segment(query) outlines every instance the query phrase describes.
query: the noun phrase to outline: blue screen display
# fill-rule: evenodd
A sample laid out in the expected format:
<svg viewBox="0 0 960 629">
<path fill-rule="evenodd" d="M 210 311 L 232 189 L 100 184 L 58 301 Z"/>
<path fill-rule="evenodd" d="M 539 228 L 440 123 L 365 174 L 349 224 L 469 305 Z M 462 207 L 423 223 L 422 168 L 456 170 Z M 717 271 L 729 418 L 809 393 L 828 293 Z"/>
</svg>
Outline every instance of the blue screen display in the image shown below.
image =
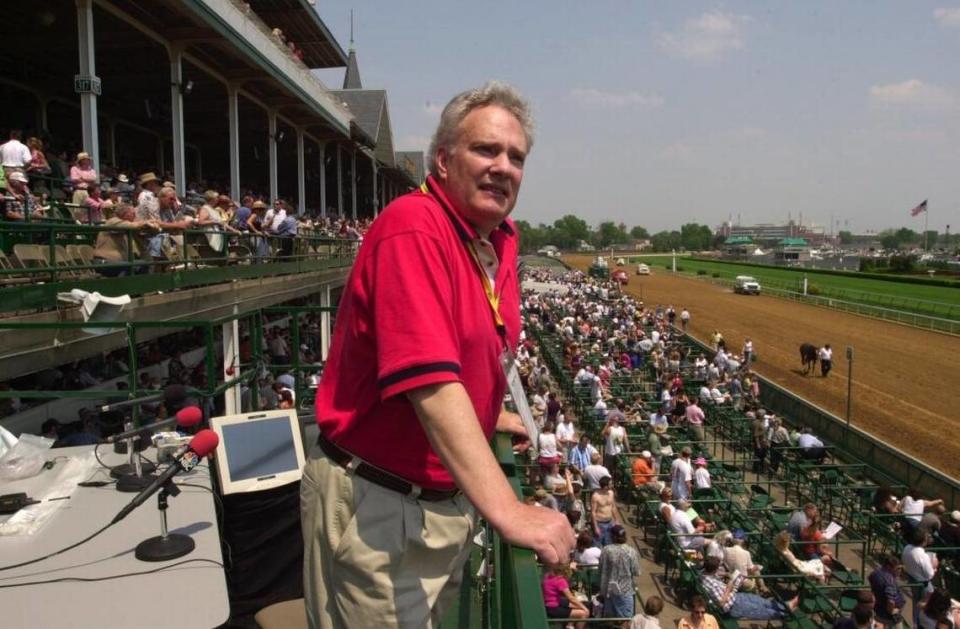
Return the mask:
<svg viewBox="0 0 960 629">
<path fill-rule="evenodd" d="M 293 436 L 289 419 L 285 417 L 278 417 L 222 426 L 225 449 L 229 463 L 229 476 L 232 481 L 240 481 L 269 476 L 298 469 L 298 464 Z"/>
</svg>

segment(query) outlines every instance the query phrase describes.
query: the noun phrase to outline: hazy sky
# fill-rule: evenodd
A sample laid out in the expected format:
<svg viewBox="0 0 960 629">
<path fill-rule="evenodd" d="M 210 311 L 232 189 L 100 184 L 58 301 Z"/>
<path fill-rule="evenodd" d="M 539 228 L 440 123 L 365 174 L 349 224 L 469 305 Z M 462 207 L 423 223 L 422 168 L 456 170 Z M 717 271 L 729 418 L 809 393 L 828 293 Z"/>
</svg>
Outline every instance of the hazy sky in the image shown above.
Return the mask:
<svg viewBox="0 0 960 629">
<path fill-rule="evenodd" d="M 593 224 L 610 219 L 656 231 L 692 221 L 715 225 L 739 214 L 742 222 L 780 222 L 789 215 L 826 226 L 832 217 L 855 232 L 904 225 L 921 230 L 924 218 L 911 219 L 908 210 L 928 198 L 930 228 L 960 230 L 960 5 L 916 0 L 757 2 L 521 1 L 507 2 L 319 0 L 319 13 L 346 50 L 349 39 L 349 10 L 355 8 L 355 39 L 364 88 L 386 88 L 396 149 L 425 149 L 443 105 L 457 92 L 495 78 L 515 84 L 533 102 L 538 130 L 515 216 L 537 224 L 574 212 Z M 329 87 L 340 87 L 343 71 L 321 72 Z"/>
</svg>

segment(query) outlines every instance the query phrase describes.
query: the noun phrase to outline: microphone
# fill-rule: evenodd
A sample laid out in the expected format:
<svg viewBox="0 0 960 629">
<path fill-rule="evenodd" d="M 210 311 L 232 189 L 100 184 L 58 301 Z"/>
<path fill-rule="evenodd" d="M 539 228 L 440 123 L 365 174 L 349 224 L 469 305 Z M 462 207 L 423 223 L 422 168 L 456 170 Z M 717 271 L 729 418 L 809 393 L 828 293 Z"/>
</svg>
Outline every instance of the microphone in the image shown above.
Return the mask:
<svg viewBox="0 0 960 629">
<path fill-rule="evenodd" d="M 187 388 L 181 384 L 173 384 L 166 386 L 162 393 L 130 400 L 121 401 L 101 406 L 101 411 L 106 412 L 114 410 L 118 410 L 142 404 L 160 401 L 179 403 L 186 399 L 188 396 Z"/>
<path fill-rule="evenodd" d="M 119 512 L 111 522 L 111 525 L 120 521 L 142 504 L 171 480 L 176 475 L 182 471 L 187 472 L 191 470 L 206 456 L 216 449 L 219 443 L 219 436 L 211 430 L 205 429 L 197 433 L 183 452 L 176 457 L 169 467 Z"/>
<path fill-rule="evenodd" d="M 108 444 L 141 434 L 142 433 L 169 426 L 175 423 L 181 428 L 188 428 L 196 425 L 201 422 L 203 418 L 203 414 L 200 408 L 196 406 L 190 406 L 178 411 L 175 416 L 137 428 L 125 431 L 106 438 L 101 442 Z"/>
</svg>

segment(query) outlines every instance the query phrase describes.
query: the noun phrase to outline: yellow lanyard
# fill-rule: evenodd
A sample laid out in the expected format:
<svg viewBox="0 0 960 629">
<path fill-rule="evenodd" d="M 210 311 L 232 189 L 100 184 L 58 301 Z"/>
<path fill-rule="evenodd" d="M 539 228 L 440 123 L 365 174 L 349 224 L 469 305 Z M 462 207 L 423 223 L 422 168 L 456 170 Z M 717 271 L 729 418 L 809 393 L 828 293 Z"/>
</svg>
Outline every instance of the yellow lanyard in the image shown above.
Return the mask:
<svg viewBox="0 0 960 629">
<path fill-rule="evenodd" d="M 473 241 L 471 240 L 466 243 L 479 274 L 485 295 L 492 312 L 498 334 L 505 340 L 506 330 L 504 321 L 499 311 L 500 298 L 496 293 L 486 272 L 480 259 L 479 254 Z M 451 210 L 448 209 L 441 197 L 432 191 L 425 181 L 421 186 L 421 191 L 427 194 L 431 194 L 438 202 L 448 215 L 451 221 L 457 220 L 451 214 Z"/>
</svg>

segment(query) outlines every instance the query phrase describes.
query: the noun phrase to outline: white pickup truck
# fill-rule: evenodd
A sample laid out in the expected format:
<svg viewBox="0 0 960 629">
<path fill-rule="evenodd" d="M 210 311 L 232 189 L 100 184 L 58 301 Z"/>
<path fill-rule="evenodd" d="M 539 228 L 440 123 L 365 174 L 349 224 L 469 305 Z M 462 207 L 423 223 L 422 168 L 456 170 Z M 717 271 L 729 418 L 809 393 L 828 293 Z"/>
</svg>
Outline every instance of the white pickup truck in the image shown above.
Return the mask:
<svg viewBox="0 0 960 629">
<path fill-rule="evenodd" d="M 751 276 L 740 275 L 735 278 L 734 293 L 759 295 L 761 291 L 761 287 L 758 281 Z"/>
</svg>

